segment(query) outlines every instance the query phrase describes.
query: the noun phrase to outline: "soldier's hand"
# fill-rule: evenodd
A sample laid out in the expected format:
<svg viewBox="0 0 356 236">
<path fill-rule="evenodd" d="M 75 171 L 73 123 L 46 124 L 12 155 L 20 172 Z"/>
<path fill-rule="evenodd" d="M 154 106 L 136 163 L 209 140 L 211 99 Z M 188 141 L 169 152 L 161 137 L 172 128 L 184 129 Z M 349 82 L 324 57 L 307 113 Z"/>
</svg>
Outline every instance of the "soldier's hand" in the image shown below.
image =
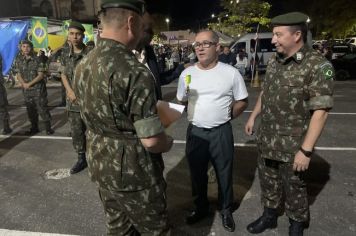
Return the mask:
<svg viewBox="0 0 356 236">
<path fill-rule="evenodd" d="M 74 103 L 76 101 L 76 97 L 74 92 L 72 91 L 68 91 L 67 94 L 67 96 L 70 101 L 70 102 Z"/>
<path fill-rule="evenodd" d="M 245 125 L 245 132 L 247 135 L 251 135 L 255 132 L 253 130 L 254 124 L 254 120 L 252 119 L 248 119 L 247 123 Z"/>
<path fill-rule="evenodd" d="M 298 172 L 305 171 L 308 169 L 310 161 L 310 158 L 305 156 L 301 151 L 298 151 L 295 156 L 294 162 L 293 165 L 293 170 Z"/>
<path fill-rule="evenodd" d="M 30 88 L 30 87 L 29 83 L 22 83 L 22 86 L 25 90 Z"/>
</svg>

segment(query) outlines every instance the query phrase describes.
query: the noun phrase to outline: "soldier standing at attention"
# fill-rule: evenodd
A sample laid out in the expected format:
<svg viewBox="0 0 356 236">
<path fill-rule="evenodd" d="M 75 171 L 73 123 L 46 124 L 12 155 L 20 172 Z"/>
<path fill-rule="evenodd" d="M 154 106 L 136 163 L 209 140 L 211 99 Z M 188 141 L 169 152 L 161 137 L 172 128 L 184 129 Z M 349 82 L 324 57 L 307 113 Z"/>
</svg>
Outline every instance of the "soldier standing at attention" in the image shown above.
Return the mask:
<svg viewBox="0 0 356 236">
<path fill-rule="evenodd" d="M 76 95 L 72 88 L 72 84 L 73 76 L 75 68 L 78 63 L 89 51 L 89 50 L 83 42 L 84 35 L 85 29 L 80 23 L 73 21 L 69 24 L 68 31 L 68 40 L 72 46 L 72 47 L 68 55 L 64 57 L 62 61 L 61 72 L 61 76 L 62 82 L 66 90 L 67 98 L 68 101 L 67 104 L 68 117 L 71 125 L 71 134 L 74 148 L 78 154 L 78 160 L 75 165 L 71 168 L 70 173 L 75 174 L 81 171 L 87 167 L 86 154 L 85 156 L 86 146 L 85 130 L 86 131 L 85 125 L 80 115 L 79 107 L 76 100 Z"/>
<path fill-rule="evenodd" d="M 165 134 L 162 124 L 157 114 L 154 80 L 149 70 L 136 59 L 132 51 L 140 40 L 143 29 L 142 16 L 145 10 L 145 3 L 141 0 L 101 0 L 100 20 L 102 25 L 102 32 L 95 48 L 84 58 L 80 61 L 76 68 L 73 87 L 80 107 L 80 111 L 87 128 L 87 157 L 89 173 L 92 180 L 98 184 L 99 192 L 107 220 L 107 235 L 166 235 L 169 231 L 167 220 L 166 197 L 165 190 L 166 186 L 160 161 L 150 156 L 149 152 L 154 153 L 166 152 L 172 147 L 173 139 Z"/>
<path fill-rule="evenodd" d="M 252 135 L 256 117 L 261 114 L 261 123 L 257 136 L 259 155 L 258 166 L 261 189 L 261 198 L 264 209 L 262 216 L 247 226 L 248 231 L 255 234 L 260 233 L 269 228 L 277 228 L 277 209 L 281 203 L 283 190 L 285 194 L 285 211 L 290 220 L 289 235 L 295 236 L 303 235 L 303 231 L 309 220 L 309 209 L 306 186 L 303 173 L 308 169 L 313 150 L 325 124 L 329 111 L 333 105 L 333 83 L 334 71 L 332 65 L 320 54 L 310 48 L 306 45 L 307 33 L 307 17 L 304 13 L 294 12 L 272 18 L 273 32 L 272 44 L 276 46 L 277 53 L 269 60 L 264 84 L 256 104 L 245 126 L 245 133 Z"/>
<path fill-rule="evenodd" d="M 4 80 L 2 72 L 2 57 L 0 53 L 0 121 L 4 122 L 3 123 L 3 129 L 2 134 L 6 135 L 12 132 L 12 129 L 10 128 L 9 121 L 9 114 L 7 108 L 8 102 L 7 98 L 7 94 L 6 89 L 4 85 Z"/>
<path fill-rule="evenodd" d="M 16 75 L 19 82 L 22 87 L 26 106 L 29 119 L 31 123 L 31 129 L 25 134 L 33 135 L 39 132 L 38 123 L 38 113 L 45 123 L 46 134 L 50 135 L 54 133 L 54 131 L 51 127 L 51 117 L 47 107 L 48 100 L 47 99 L 47 93 L 46 84 L 44 80 L 45 65 L 41 63 L 39 58 L 34 55 L 33 50 L 33 46 L 31 42 L 27 40 L 21 40 L 21 50 L 22 56 L 16 60 Z"/>
</svg>

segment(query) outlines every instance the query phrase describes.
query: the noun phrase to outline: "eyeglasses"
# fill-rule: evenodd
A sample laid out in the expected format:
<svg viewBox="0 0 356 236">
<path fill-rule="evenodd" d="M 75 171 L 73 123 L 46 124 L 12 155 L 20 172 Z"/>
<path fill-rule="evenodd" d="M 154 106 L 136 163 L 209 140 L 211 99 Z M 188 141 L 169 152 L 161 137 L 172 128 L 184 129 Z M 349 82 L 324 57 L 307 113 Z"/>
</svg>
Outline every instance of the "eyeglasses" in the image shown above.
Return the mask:
<svg viewBox="0 0 356 236">
<path fill-rule="evenodd" d="M 214 45 L 218 44 L 216 42 L 204 41 L 202 42 L 195 42 L 191 45 L 196 49 L 200 48 L 201 45 L 203 48 L 209 48 L 213 45 Z"/>
</svg>

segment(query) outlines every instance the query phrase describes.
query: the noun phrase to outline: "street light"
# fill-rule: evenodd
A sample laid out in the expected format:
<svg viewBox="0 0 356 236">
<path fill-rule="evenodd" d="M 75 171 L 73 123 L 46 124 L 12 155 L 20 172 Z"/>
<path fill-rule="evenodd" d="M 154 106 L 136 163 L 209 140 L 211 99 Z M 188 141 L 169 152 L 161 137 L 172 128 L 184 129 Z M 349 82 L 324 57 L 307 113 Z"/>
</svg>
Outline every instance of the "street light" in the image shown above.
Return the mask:
<svg viewBox="0 0 356 236">
<path fill-rule="evenodd" d="M 167 18 L 165 20 L 167 24 L 167 29 L 169 32 L 169 26 L 170 20 L 171 19 Z"/>
<path fill-rule="evenodd" d="M 215 18 L 215 14 L 213 14 L 212 13 L 211 18 Z"/>
</svg>

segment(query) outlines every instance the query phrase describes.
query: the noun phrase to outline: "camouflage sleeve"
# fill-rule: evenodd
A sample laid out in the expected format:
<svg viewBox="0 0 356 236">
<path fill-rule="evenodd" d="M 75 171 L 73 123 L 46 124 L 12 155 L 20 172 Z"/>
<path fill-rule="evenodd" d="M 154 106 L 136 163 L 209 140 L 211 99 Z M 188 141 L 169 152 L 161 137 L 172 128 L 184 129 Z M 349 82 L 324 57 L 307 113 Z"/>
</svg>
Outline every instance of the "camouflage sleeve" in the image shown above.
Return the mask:
<svg viewBox="0 0 356 236">
<path fill-rule="evenodd" d="M 330 62 L 324 61 L 315 66 L 312 72 L 312 76 L 311 81 L 308 87 L 310 98 L 308 105 L 310 110 L 315 110 L 319 109 L 332 108 L 333 106 L 333 96 L 334 80 L 335 73 L 333 67 Z"/>
<path fill-rule="evenodd" d="M 38 63 L 38 67 L 37 72 L 46 72 L 46 67 L 45 63 L 42 62 L 38 59 L 37 58 Z"/>
<path fill-rule="evenodd" d="M 157 114 L 156 104 L 157 102 L 155 95 L 154 81 L 151 75 L 148 70 L 143 70 L 137 74 L 137 78 L 134 82 L 130 89 L 129 97 L 128 99 L 130 104 L 128 108 L 131 117 L 137 134 L 139 138 L 145 138 L 154 136 L 164 131 L 163 126 Z"/>
</svg>

